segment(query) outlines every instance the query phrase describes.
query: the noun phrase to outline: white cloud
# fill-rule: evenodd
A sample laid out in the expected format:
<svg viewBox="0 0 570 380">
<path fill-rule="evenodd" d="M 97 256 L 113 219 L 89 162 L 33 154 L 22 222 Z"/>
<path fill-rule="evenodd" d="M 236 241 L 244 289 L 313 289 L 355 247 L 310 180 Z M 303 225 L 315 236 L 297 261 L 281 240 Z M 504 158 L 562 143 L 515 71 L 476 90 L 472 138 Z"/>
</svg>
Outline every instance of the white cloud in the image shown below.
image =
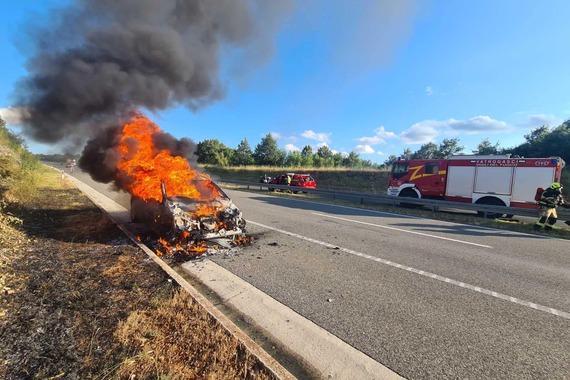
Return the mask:
<svg viewBox="0 0 570 380">
<path fill-rule="evenodd" d="M 403 142 L 407 144 L 424 144 L 429 142 L 433 142 L 440 134 L 456 136 L 462 134 L 472 134 L 491 133 L 508 132 L 514 130 L 514 127 L 505 122 L 494 119 L 488 116 L 476 116 L 472 118 L 464 120 L 449 119 L 444 121 L 431 120 L 427 120 L 416 123 L 406 130 L 401 133 L 400 137 Z"/>
<path fill-rule="evenodd" d="M 424 144 L 429 142 L 433 142 L 435 138 L 439 135 L 438 131 L 435 129 L 434 125 L 435 121 L 431 121 L 427 120 L 413 125 L 408 129 L 404 131 L 400 134 L 400 137 L 403 142 L 407 144 Z"/>
<path fill-rule="evenodd" d="M 314 140 L 323 143 L 323 142 L 327 143 L 331 141 L 330 140 L 331 133 L 319 133 L 315 132 L 312 130 L 306 130 L 300 135 L 308 139 Z"/>
<path fill-rule="evenodd" d="M 270 135 L 276 140 L 282 139 L 280 138 L 282 137 L 280 133 L 276 132 L 270 132 Z"/>
<path fill-rule="evenodd" d="M 375 135 L 371 136 L 367 136 L 359 138 L 358 137 L 358 141 L 365 145 L 376 145 L 385 143 L 387 138 L 388 139 L 396 138 L 398 136 L 393 132 L 389 132 L 385 130 L 384 126 L 380 126 L 382 127 L 377 128 L 373 131 Z"/>
<path fill-rule="evenodd" d="M 317 144 L 317 149 L 321 147 L 326 146 L 328 147 L 328 144 L 326 142 L 322 142 L 322 143 Z"/>
<path fill-rule="evenodd" d="M 544 125 L 557 126 L 561 123 L 559 119 L 554 116 L 550 115 L 538 114 L 533 114 L 528 116 L 528 120 L 523 124 L 523 127 L 537 128 Z"/>
<path fill-rule="evenodd" d="M 293 144 L 289 143 L 284 146 L 284 150 L 288 152 L 299 151 L 301 151 L 302 150 Z"/>
<path fill-rule="evenodd" d="M 425 91 L 428 96 L 432 96 L 434 93 L 434 92 L 431 86 L 427 86 L 425 90 Z"/>
<path fill-rule="evenodd" d="M 477 116 L 467 120 L 460 120 L 450 119 L 443 124 L 443 127 L 447 127 L 449 130 L 467 132 L 465 133 L 474 134 L 484 132 L 500 132 L 509 131 L 514 128 L 505 122 L 496 120 L 488 116 Z"/>
<path fill-rule="evenodd" d="M 16 107 L 10 107 L 6 108 L 0 108 L 0 117 L 5 121 L 7 125 L 17 126 L 22 124 L 23 119 L 26 115 L 28 111 L 24 108 Z"/>
<path fill-rule="evenodd" d="M 358 145 L 355 147 L 355 151 L 358 153 L 367 154 L 371 154 L 375 153 L 374 149 L 369 145 Z"/>
</svg>

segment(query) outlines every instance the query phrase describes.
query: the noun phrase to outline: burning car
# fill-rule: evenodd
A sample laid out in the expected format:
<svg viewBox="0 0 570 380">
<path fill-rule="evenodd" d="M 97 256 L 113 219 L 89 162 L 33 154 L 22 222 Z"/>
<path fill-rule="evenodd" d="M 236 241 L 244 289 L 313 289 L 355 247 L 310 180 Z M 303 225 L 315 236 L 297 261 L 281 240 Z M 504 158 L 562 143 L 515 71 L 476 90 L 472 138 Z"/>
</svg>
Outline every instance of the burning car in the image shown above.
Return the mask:
<svg viewBox="0 0 570 380">
<path fill-rule="evenodd" d="M 239 245 L 245 238 L 245 230 L 246 222 L 241 212 L 219 186 L 218 186 L 206 176 L 201 175 L 191 180 L 191 185 L 199 190 L 200 197 L 179 196 L 169 195 L 166 183 L 161 182 L 162 202 L 145 200 L 132 196 L 131 201 L 131 218 L 133 222 L 138 223 L 142 222 L 146 224 L 161 237 L 158 241 L 172 254 L 180 251 L 189 252 L 203 252 L 213 245 L 228 248 Z"/>
</svg>

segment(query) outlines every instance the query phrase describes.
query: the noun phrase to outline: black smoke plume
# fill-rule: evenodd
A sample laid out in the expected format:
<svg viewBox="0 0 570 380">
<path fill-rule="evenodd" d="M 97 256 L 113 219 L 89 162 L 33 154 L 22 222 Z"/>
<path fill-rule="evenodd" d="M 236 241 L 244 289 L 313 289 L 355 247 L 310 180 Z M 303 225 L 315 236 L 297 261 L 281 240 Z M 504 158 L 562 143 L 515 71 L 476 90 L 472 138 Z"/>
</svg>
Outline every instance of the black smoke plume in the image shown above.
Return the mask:
<svg viewBox="0 0 570 380">
<path fill-rule="evenodd" d="M 92 139 L 84 153 L 89 154 L 97 149 L 92 145 L 102 140 L 110 141 L 116 133 L 115 126 L 134 110 L 145 109 L 154 112 L 182 105 L 194 110 L 221 99 L 225 92 L 220 79 L 221 58 L 226 50 L 242 52 L 248 59 L 242 60 L 252 67 L 268 58 L 277 21 L 291 8 L 291 0 L 76 0 L 70 8 L 54 11 L 48 24 L 34 28 L 32 39 L 35 49 L 27 63 L 29 75 L 21 80 L 16 91 L 17 106 L 26 110 L 23 122 L 24 134 L 41 143 L 76 143 L 78 151 L 87 139 Z M 80 160 L 89 168 L 90 156 Z M 104 180 L 108 173 L 103 172 L 94 174 Z M 112 162 L 112 157 L 106 157 L 106 161 Z"/>
</svg>

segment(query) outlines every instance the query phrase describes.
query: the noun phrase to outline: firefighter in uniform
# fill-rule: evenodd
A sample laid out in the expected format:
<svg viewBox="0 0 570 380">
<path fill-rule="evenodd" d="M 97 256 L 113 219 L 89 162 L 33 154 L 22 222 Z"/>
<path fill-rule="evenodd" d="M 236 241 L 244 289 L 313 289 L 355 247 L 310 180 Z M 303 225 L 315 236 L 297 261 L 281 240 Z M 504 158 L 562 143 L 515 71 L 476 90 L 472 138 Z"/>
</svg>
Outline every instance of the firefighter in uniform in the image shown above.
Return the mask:
<svg viewBox="0 0 570 380">
<path fill-rule="evenodd" d="M 543 227 L 547 230 L 551 230 L 555 228 L 554 225 L 557 220 L 557 212 L 556 210 L 559 205 L 564 205 L 564 201 L 562 195 L 562 187 L 560 183 L 554 181 L 548 188 L 544 190 L 538 202 L 540 209 L 539 219 L 537 221 L 534 226 L 534 230 L 539 230 Z"/>
</svg>

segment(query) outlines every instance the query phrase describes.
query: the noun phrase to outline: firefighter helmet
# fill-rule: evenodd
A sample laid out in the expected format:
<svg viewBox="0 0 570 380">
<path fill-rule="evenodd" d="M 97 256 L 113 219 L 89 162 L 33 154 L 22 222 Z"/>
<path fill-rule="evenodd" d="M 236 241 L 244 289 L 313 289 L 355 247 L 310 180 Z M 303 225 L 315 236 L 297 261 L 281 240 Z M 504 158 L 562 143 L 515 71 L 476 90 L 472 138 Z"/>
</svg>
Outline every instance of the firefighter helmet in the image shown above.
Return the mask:
<svg viewBox="0 0 570 380">
<path fill-rule="evenodd" d="M 561 189 L 562 187 L 560 183 L 559 182 L 556 182 L 552 183 L 549 187 L 552 189 Z"/>
</svg>

